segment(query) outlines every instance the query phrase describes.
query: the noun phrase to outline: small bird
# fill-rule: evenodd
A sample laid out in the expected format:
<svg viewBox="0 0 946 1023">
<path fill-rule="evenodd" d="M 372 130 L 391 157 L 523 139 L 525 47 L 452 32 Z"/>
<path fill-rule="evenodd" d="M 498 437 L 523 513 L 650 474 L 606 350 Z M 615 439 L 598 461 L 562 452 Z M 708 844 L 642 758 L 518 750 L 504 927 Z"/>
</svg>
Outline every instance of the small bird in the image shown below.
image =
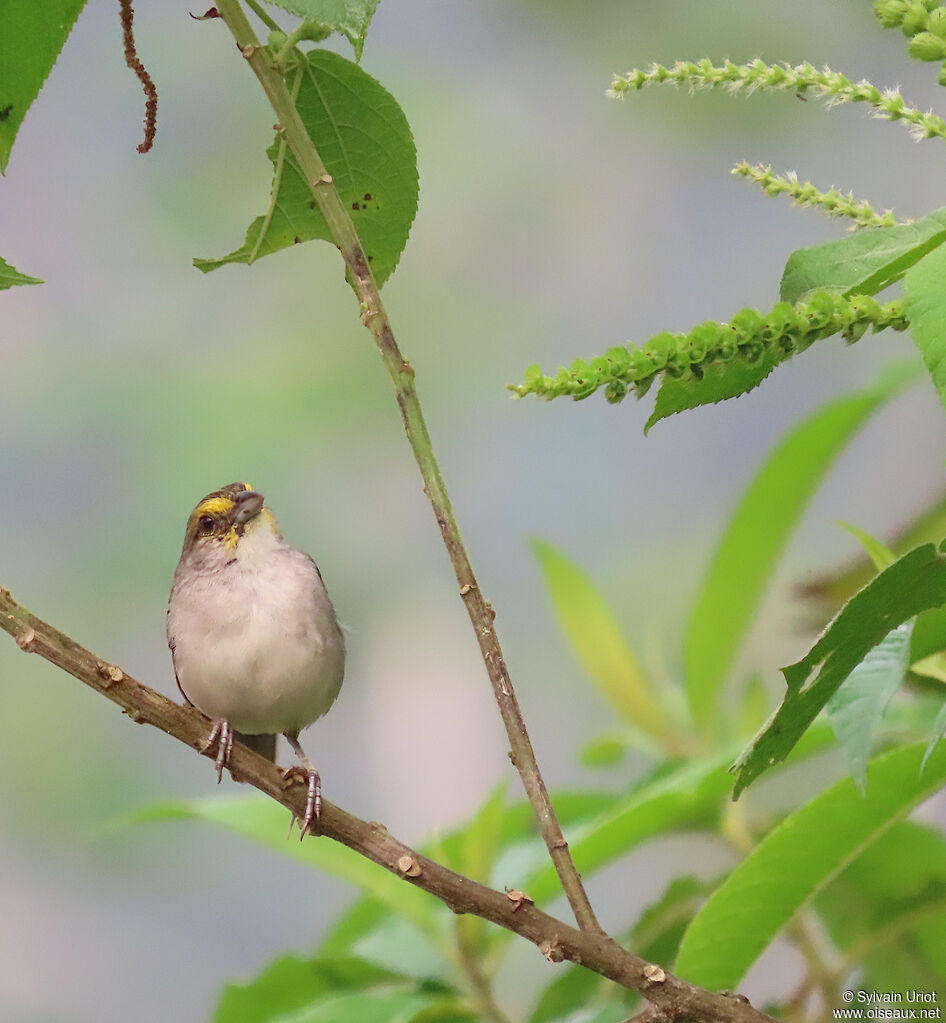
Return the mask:
<svg viewBox="0 0 946 1023">
<path fill-rule="evenodd" d="M 276 734 L 284 735 L 302 765 L 284 770 L 284 778 L 303 777 L 308 785 L 306 812 L 300 822 L 300 838 L 319 831 L 322 781 L 298 741 L 299 732 L 329 711 L 339 692 L 344 674 L 345 642 L 319 569 L 310 556 L 286 543 L 262 496 L 247 483 L 237 481 L 209 494 L 196 505 L 188 520 L 182 553 L 175 572 L 167 610 L 167 636 L 178 686 L 186 700 L 213 720 L 213 728 L 202 752 L 215 748 L 218 783 L 228 763 L 235 735 L 274 762 Z"/>
</svg>

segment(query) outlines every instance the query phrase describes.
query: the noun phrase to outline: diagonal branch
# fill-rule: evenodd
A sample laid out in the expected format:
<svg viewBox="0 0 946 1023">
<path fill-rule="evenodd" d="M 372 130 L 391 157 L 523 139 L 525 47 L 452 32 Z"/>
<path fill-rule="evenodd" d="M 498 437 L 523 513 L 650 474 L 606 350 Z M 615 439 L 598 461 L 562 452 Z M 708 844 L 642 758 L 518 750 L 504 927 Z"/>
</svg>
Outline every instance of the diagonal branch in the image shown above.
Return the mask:
<svg viewBox="0 0 946 1023">
<path fill-rule="evenodd" d="M 471 880 L 419 854 L 390 835 L 382 825 L 366 822 L 327 802 L 322 804 L 322 835 L 342 843 L 411 884 L 428 891 L 456 913 L 470 913 L 508 929 L 536 945 L 550 962 L 572 961 L 641 994 L 658 1008 L 661 1021 L 695 1020 L 710 1023 L 776 1023 L 772 1018 L 756 1010 L 741 996 L 711 992 L 688 983 L 630 953 L 604 934 L 580 931 L 529 904 Z M 179 705 L 127 675 L 122 669 L 100 658 L 18 604 L 4 588 L 0 587 L 0 629 L 8 633 L 23 651 L 35 653 L 59 667 L 119 706 L 134 722 L 154 726 L 198 751 L 204 746 L 210 730 L 208 719 L 194 708 Z M 232 751 L 231 772 L 301 817 L 307 796 L 301 786 L 286 784 L 278 767 L 237 742 Z"/>
<path fill-rule="evenodd" d="M 373 335 L 396 393 L 407 435 L 424 481 L 424 488 L 432 506 L 460 588 L 509 738 L 511 760 L 517 769 L 564 890 L 581 930 L 603 934 L 571 857 L 544 782 L 511 681 L 494 625 L 495 613 L 478 586 L 433 449 L 414 384 L 414 370 L 399 349 L 358 233 L 291 99 L 284 78 L 255 35 L 238 0 L 218 0 L 217 9 L 231 31 L 242 54 L 258 78 L 278 118 L 278 130 L 293 153 L 346 264 L 361 301 L 362 320 Z"/>
</svg>

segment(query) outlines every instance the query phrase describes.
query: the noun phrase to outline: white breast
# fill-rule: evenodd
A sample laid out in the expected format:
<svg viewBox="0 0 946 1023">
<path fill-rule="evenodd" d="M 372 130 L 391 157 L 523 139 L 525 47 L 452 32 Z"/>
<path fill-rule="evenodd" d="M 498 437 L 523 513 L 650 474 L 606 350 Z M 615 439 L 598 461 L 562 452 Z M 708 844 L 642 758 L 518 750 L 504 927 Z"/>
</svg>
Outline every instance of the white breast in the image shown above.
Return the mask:
<svg viewBox="0 0 946 1023">
<path fill-rule="evenodd" d="M 233 554 L 194 573 L 179 565 L 168 609 L 168 635 L 172 645 L 174 665 L 181 688 L 191 702 L 210 718 L 226 718 L 236 730 L 251 734 L 299 731 L 325 713 L 337 697 L 344 672 L 344 643 L 329 596 L 311 559 L 285 544 L 279 536 L 261 523 L 259 528 L 248 529 Z"/>
</svg>

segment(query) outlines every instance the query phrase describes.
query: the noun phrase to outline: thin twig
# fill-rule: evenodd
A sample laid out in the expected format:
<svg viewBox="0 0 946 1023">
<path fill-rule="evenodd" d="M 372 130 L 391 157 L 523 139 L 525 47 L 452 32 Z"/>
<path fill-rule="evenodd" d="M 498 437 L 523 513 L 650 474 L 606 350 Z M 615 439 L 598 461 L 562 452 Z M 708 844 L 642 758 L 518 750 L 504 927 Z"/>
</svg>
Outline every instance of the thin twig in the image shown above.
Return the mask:
<svg viewBox="0 0 946 1023">
<path fill-rule="evenodd" d="M 137 53 L 133 27 L 134 14 L 132 0 L 119 0 L 121 26 L 122 24 L 124 54 L 126 63 L 139 79 L 146 97 L 144 123 L 145 133 L 143 142 L 138 145 L 137 152 L 144 154 L 152 148 L 156 132 L 156 120 L 158 100 L 157 90 L 153 80 L 139 58 Z"/>
<path fill-rule="evenodd" d="M 741 997 L 707 991 L 684 981 L 628 952 L 606 935 L 581 931 L 549 915 L 527 902 L 519 901 L 454 872 L 399 842 L 379 823 L 362 821 L 329 802 L 323 802 L 321 821 L 322 834 L 349 847 L 405 881 L 434 895 L 456 913 L 471 913 L 514 932 L 536 945 L 550 962 L 566 960 L 580 964 L 626 988 L 637 991 L 660 1008 L 668 1020 L 692 1019 L 709 1023 L 776 1023 Z M 18 604 L 4 588 L 0 587 L 0 629 L 8 633 L 23 651 L 40 655 L 115 703 L 136 723 L 152 725 L 196 750 L 202 752 L 212 723 L 195 708 L 177 704 L 129 676 L 119 667 L 100 658 Z M 250 784 L 299 816 L 304 812 L 306 795 L 301 786 L 286 784 L 279 767 L 237 742 L 233 747 L 230 770 L 239 780 Z"/>
<path fill-rule="evenodd" d="M 509 738 L 511 760 L 517 768 L 571 908 L 581 929 L 594 933 L 602 933 L 567 846 L 541 774 L 493 624 L 495 614 L 479 588 L 433 450 L 415 387 L 413 368 L 400 352 L 362 245 L 352 221 L 290 97 L 283 78 L 257 39 L 238 0 L 222 0 L 217 6 L 243 54 L 257 76 L 277 116 L 282 137 L 286 139 L 326 221 L 334 241 L 341 252 L 361 300 L 363 324 L 372 332 L 395 390 L 405 428 L 456 575 L 460 593 L 467 609 Z"/>
</svg>

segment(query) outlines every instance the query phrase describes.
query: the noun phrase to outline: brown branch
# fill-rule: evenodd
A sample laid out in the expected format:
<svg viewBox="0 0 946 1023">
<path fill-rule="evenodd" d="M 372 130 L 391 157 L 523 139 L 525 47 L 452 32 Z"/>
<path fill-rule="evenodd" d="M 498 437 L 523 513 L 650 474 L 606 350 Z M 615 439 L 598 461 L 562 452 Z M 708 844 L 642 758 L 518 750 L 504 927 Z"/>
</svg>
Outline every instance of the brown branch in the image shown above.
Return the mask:
<svg viewBox="0 0 946 1023">
<path fill-rule="evenodd" d="M 238 0 L 220 0 L 217 8 L 263 88 L 277 116 L 279 131 L 294 155 L 347 266 L 361 300 L 363 323 L 372 333 L 395 390 L 405 429 L 423 479 L 425 490 L 436 517 L 477 640 L 510 743 L 510 759 L 518 771 L 556 871 L 580 929 L 603 934 L 573 862 L 540 771 L 494 625 L 495 613 L 478 585 L 432 446 L 414 383 L 414 369 L 400 351 L 357 231 L 292 101 L 284 79 L 254 33 Z"/>
<path fill-rule="evenodd" d="M 138 153 L 147 153 L 152 147 L 156 132 L 156 119 L 158 99 L 157 89 L 151 76 L 138 57 L 137 53 L 133 27 L 134 14 L 132 0 L 119 0 L 121 26 L 122 24 L 124 55 L 127 66 L 135 73 L 141 83 L 146 98 L 144 124 L 145 130 L 144 141 L 137 146 Z"/>
<path fill-rule="evenodd" d="M 349 847 L 407 882 L 432 894 L 456 913 L 471 913 L 507 929 L 535 944 L 550 962 L 572 961 L 639 993 L 660 1009 L 660 1016 L 668 1021 L 688 1019 L 717 1023 L 775 1023 L 741 997 L 705 991 L 626 951 L 606 935 L 581 931 L 549 915 L 522 899 L 515 899 L 454 872 L 399 842 L 381 825 L 364 821 L 327 802 L 323 802 L 321 823 L 323 835 Z M 196 750 L 202 749 L 210 730 L 210 721 L 195 709 L 175 703 L 129 676 L 120 668 L 100 658 L 18 604 L 4 588 L 0 587 L 0 628 L 12 636 L 21 650 L 40 655 L 118 705 L 136 723 L 152 725 Z M 278 767 L 237 742 L 232 751 L 231 772 L 301 817 L 307 796 L 301 786 L 286 784 Z"/>
</svg>

